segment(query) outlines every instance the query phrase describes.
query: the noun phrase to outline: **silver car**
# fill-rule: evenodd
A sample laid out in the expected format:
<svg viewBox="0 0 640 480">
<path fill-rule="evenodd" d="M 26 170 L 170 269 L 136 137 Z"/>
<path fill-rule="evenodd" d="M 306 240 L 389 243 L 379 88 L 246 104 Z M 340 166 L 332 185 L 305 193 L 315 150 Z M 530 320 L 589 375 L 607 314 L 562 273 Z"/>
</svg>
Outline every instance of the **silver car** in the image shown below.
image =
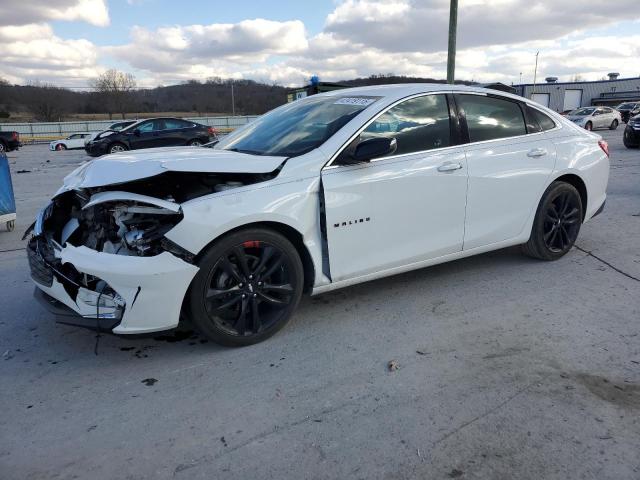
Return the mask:
<svg viewBox="0 0 640 480">
<path fill-rule="evenodd" d="M 622 121 L 620 112 L 609 107 L 602 107 L 595 106 L 593 107 L 585 107 L 574 110 L 567 115 L 567 118 L 585 129 L 590 131 L 599 128 L 608 128 L 614 131 Z"/>
</svg>

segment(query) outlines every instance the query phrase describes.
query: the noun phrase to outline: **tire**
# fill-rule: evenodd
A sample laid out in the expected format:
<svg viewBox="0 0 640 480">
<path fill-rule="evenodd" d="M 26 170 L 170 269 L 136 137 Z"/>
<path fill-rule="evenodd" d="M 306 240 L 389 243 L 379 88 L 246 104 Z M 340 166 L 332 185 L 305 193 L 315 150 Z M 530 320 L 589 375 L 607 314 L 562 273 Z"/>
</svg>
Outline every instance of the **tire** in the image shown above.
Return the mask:
<svg viewBox="0 0 640 480">
<path fill-rule="evenodd" d="M 192 139 L 194 140 L 190 140 L 187 144 L 189 146 L 194 146 L 198 147 L 203 145 L 203 143 L 198 139 Z"/>
<path fill-rule="evenodd" d="M 615 120 L 613 120 L 613 121 L 609 128 L 611 129 L 609 130 L 616 130 L 618 127 L 619 123 L 617 119 Z"/>
<path fill-rule="evenodd" d="M 6 222 L 6 228 L 8 232 L 12 232 L 14 230 L 15 226 L 15 220 L 11 220 Z"/>
<path fill-rule="evenodd" d="M 626 148 L 639 148 L 640 144 L 633 144 L 630 139 L 631 135 L 625 130 L 623 137 L 623 143 Z"/>
<path fill-rule="evenodd" d="M 66 150 L 67 149 L 66 145 L 62 144 L 57 144 L 55 148 L 58 151 Z"/>
<path fill-rule="evenodd" d="M 588 122 L 586 123 L 584 128 L 589 131 L 592 131 L 593 129 L 593 124 L 590 122 Z"/>
<path fill-rule="evenodd" d="M 108 149 L 108 153 L 113 154 L 113 153 L 117 153 L 125 151 L 129 150 L 128 149 L 124 144 L 117 142 L 110 145 L 109 145 Z"/>
<path fill-rule="evenodd" d="M 304 281 L 304 272 L 299 254 L 290 241 L 276 231 L 260 228 L 239 230 L 222 238 L 209 247 L 197 263 L 200 268 L 189 289 L 185 303 L 188 317 L 197 329 L 210 340 L 222 345 L 235 347 L 256 344 L 274 335 L 289 322 L 301 298 Z"/>
<path fill-rule="evenodd" d="M 0 153 L 6 153 L 7 149 L 6 146 L 3 141 L 0 141 Z"/>
<path fill-rule="evenodd" d="M 534 221 L 531 234 L 527 243 L 523 245 L 523 252 L 530 257 L 548 261 L 557 260 L 566 254 L 573 246 L 579 233 L 583 217 L 583 207 L 580 195 L 576 188 L 566 182 L 556 181 L 549 186 L 541 198 Z"/>
</svg>

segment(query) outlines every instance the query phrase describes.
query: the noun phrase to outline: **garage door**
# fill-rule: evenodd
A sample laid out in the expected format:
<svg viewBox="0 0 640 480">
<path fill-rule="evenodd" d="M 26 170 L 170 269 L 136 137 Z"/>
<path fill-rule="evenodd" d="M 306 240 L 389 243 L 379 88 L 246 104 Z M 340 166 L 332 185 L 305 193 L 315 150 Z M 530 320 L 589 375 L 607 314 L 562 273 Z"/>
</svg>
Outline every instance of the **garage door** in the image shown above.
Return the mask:
<svg viewBox="0 0 640 480">
<path fill-rule="evenodd" d="M 576 89 L 567 89 L 565 91 L 563 111 L 568 110 L 573 110 L 578 108 L 581 106 L 582 96 L 582 90 Z"/>
<path fill-rule="evenodd" d="M 550 106 L 549 105 L 550 99 L 550 94 L 548 93 L 534 93 L 531 98 L 534 101 L 546 107 Z"/>
</svg>

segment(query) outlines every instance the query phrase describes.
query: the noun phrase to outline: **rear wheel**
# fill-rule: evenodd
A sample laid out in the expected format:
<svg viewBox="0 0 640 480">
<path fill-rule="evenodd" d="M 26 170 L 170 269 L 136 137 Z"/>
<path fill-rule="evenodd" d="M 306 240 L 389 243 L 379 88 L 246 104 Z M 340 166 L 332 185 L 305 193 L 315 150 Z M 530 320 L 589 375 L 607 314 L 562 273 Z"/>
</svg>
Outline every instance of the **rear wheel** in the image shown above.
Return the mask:
<svg viewBox="0 0 640 480">
<path fill-rule="evenodd" d="M 609 130 L 616 130 L 618 127 L 619 123 L 617 119 L 615 120 L 613 120 L 613 121 L 609 128 L 611 129 Z"/>
<path fill-rule="evenodd" d="M 285 237 L 276 232 L 265 229 L 246 229 L 231 234 L 212 245 L 198 263 L 200 269 L 193 281 L 188 294 L 187 303 L 191 320 L 202 333 L 217 343 L 229 346 L 243 346 L 258 343 L 272 336 L 288 323 L 300 300 L 303 288 L 303 266 L 296 249 Z"/>
<path fill-rule="evenodd" d="M 0 141 L 0 153 L 3 153 L 7 151 L 5 150 L 7 150 L 5 145 L 4 142 Z"/>
<path fill-rule="evenodd" d="M 589 131 L 592 131 L 593 129 L 593 124 L 591 122 L 587 122 L 585 125 L 585 129 Z"/>
<path fill-rule="evenodd" d="M 201 140 L 195 139 L 190 141 L 186 144 L 189 146 L 201 146 L 202 144 Z"/>
<path fill-rule="evenodd" d="M 115 143 L 111 145 L 110 145 L 108 149 L 108 152 L 112 154 L 115 153 L 123 152 L 127 150 L 127 148 L 124 144 L 120 143 Z"/>
<path fill-rule="evenodd" d="M 563 256 L 571 249 L 577 238 L 581 226 L 583 215 L 583 207 L 580 195 L 576 188 L 566 182 L 553 182 L 544 193 L 538 207 L 534 221 L 530 238 L 523 248 L 524 253 L 529 256 L 543 260 L 555 260 Z"/>
</svg>

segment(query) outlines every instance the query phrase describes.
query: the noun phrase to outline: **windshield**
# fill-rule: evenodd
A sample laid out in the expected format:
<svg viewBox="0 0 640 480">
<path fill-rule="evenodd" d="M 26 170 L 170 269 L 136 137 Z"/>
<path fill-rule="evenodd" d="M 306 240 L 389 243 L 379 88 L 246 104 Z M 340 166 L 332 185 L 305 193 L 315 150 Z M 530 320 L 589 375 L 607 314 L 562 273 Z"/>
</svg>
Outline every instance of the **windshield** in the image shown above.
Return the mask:
<svg viewBox="0 0 640 480">
<path fill-rule="evenodd" d="M 292 157 L 304 154 L 320 146 L 348 122 L 380 97 L 364 96 L 318 96 L 292 102 L 276 109 L 257 119 L 243 128 L 222 139 L 214 148 L 235 151 L 257 155 L 285 156 Z"/>
<path fill-rule="evenodd" d="M 578 116 L 584 116 L 591 115 L 595 110 L 595 108 L 582 108 L 580 109 L 574 110 L 571 114 L 571 115 Z"/>
<path fill-rule="evenodd" d="M 624 104 L 620 104 L 617 108 L 616 106 L 617 109 L 630 110 L 634 108 L 636 104 L 632 103 L 622 103 Z"/>
</svg>

